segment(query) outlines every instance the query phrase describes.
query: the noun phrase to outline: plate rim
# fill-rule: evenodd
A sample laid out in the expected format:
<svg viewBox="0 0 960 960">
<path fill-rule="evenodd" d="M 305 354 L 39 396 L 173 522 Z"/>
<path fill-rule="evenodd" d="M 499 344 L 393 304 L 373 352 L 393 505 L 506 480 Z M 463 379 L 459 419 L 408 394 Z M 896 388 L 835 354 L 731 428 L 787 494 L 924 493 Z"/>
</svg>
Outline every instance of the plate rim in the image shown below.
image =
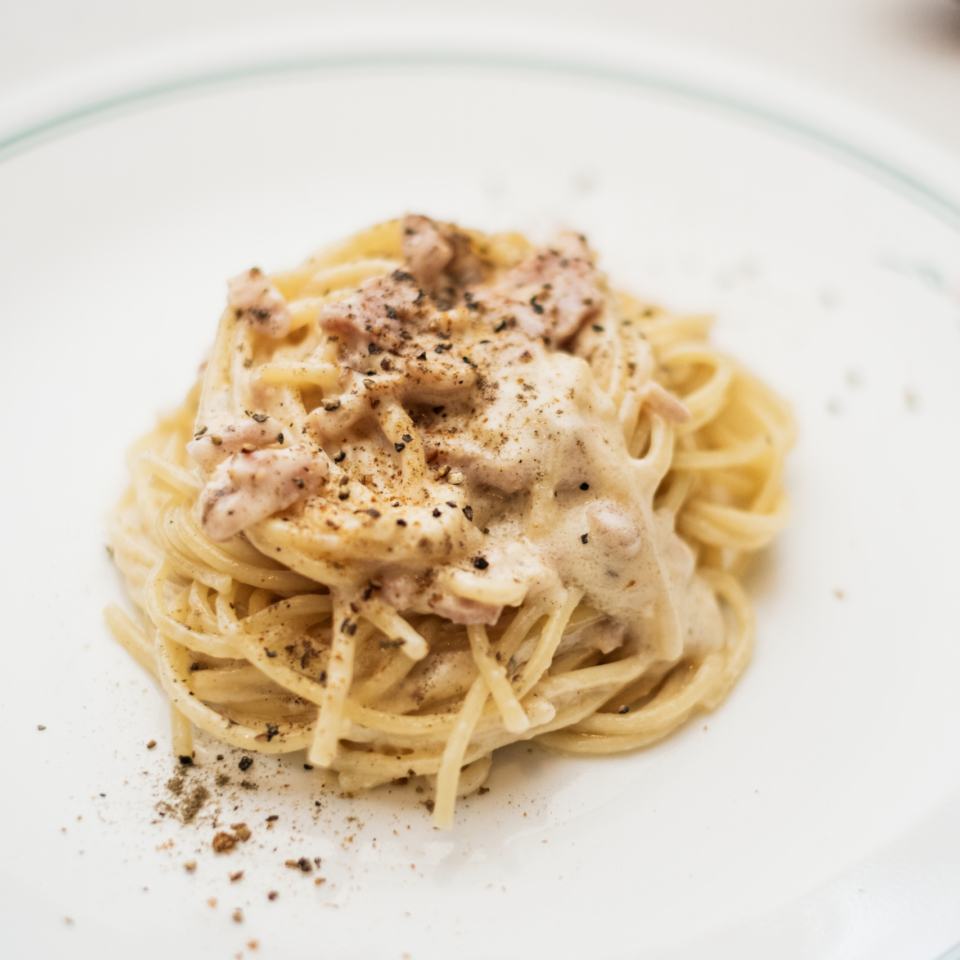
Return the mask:
<svg viewBox="0 0 960 960">
<path fill-rule="evenodd" d="M 162 43 L 145 49 L 88 62 L 51 79 L 0 98 L 0 164 L 52 141 L 119 116 L 182 98 L 250 82 L 378 68 L 412 69 L 417 67 L 509 71 L 615 85 L 667 99 L 700 105 L 792 139 L 853 167 L 910 200 L 960 233 L 960 159 L 902 124 L 833 93 L 712 52 L 657 37 L 620 36 L 593 26 L 546 25 L 521 18 L 448 17 L 429 25 L 391 17 L 379 19 L 374 28 L 355 17 L 293 19 L 266 33 L 260 26 L 223 34 Z"/>
<path fill-rule="evenodd" d="M 469 50 L 431 50 L 427 39 L 419 47 L 408 45 L 409 35 L 384 36 L 371 46 L 348 30 L 334 38 L 313 36 L 304 44 L 278 35 L 265 52 L 249 48 L 249 38 L 234 35 L 220 46 L 213 63 L 201 63 L 195 51 L 168 45 L 157 51 L 157 59 L 140 65 L 117 59 L 101 72 L 59 85 L 33 91 L 29 98 L 0 99 L 0 163 L 5 163 L 57 139 L 123 115 L 187 96 L 253 81 L 360 69 L 437 67 L 521 70 L 532 76 L 562 75 L 571 79 L 617 83 L 645 93 L 708 106 L 766 128 L 847 163 L 920 206 L 960 234 L 960 162 L 897 124 L 875 116 L 840 98 L 717 58 L 693 63 L 702 54 L 660 43 L 618 42 L 616 51 L 605 63 L 597 59 L 592 39 L 585 44 L 586 54 L 577 54 L 554 36 L 530 41 L 529 48 L 476 36 Z M 943 954 L 940 960 L 960 960 L 960 943 Z"/>
</svg>

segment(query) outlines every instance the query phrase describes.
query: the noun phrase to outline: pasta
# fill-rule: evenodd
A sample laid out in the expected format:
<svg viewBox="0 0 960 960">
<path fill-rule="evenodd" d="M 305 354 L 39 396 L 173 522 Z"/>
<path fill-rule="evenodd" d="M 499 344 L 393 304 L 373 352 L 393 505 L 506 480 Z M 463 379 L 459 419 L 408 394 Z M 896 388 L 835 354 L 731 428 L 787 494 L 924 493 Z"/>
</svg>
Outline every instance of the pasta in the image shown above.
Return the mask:
<svg viewBox="0 0 960 960">
<path fill-rule="evenodd" d="M 795 432 L 789 409 L 766 386 L 708 344 L 709 317 L 678 317 L 609 289 L 583 236 L 565 233 L 538 250 L 517 234 L 482 235 L 417 215 L 375 227 L 320 252 L 292 270 L 267 276 L 255 268 L 232 280 L 211 357 L 184 403 L 130 450 L 130 487 L 110 520 L 114 557 L 140 616 L 111 604 L 106 617 L 118 640 L 160 680 L 172 704 L 175 752 L 190 757 L 194 727 L 242 749 L 271 753 L 306 750 L 309 762 L 338 772 L 341 788 L 354 792 L 408 776 L 425 776 L 435 789 L 434 823 L 449 828 L 456 800 L 481 786 L 497 747 L 526 737 L 574 754 L 632 750 L 662 738 L 699 710 L 711 710 L 722 701 L 750 659 L 754 620 L 737 575 L 788 519 L 781 471 Z"/>
</svg>

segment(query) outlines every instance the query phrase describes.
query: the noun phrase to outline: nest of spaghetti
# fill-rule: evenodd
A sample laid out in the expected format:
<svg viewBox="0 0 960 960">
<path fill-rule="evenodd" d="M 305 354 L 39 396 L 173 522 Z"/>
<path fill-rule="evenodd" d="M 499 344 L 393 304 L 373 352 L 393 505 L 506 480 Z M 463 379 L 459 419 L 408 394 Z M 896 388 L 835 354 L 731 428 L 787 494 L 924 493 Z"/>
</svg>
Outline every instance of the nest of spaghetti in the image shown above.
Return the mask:
<svg viewBox="0 0 960 960">
<path fill-rule="evenodd" d="M 673 315 L 610 289 L 584 237 L 566 233 L 539 249 L 517 234 L 485 235 L 418 216 L 387 222 L 319 252 L 295 269 L 268 275 L 254 268 L 232 280 L 212 354 L 182 406 L 133 447 L 129 459 L 132 482 L 111 520 L 114 557 L 140 615 L 134 620 L 113 604 L 106 615 L 118 639 L 157 677 L 172 702 L 175 753 L 191 756 L 194 727 L 237 747 L 269 754 L 305 750 L 309 763 L 338 772 L 341 788 L 353 792 L 409 776 L 424 776 L 434 788 L 436 826 L 451 826 L 456 799 L 481 786 L 496 748 L 526 738 L 575 754 L 627 751 L 652 743 L 722 701 L 750 659 L 753 617 L 738 578 L 750 556 L 769 542 L 788 519 L 781 472 L 795 432 L 789 409 L 767 387 L 708 344 L 709 317 Z"/>
</svg>

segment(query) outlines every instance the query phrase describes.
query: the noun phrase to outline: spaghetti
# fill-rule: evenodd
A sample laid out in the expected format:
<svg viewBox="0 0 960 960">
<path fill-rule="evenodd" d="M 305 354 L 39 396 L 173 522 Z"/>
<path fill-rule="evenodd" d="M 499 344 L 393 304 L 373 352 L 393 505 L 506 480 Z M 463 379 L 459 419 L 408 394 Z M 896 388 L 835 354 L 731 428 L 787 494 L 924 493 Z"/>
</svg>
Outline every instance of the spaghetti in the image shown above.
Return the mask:
<svg viewBox="0 0 960 960">
<path fill-rule="evenodd" d="M 272 753 L 306 750 L 310 762 L 338 772 L 342 788 L 351 792 L 416 774 L 435 785 L 435 825 L 450 827 L 456 799 L 482 785 L 496 747 L 527 737 L 576 754 L 625 751 L 651 743 L 724 698 L 750 659 L 753 615 L 737 578 L 747 560 L 784 526 L 788 513 L 780 475 L 795 431 L 789 410 L 768 388 L 708 344 L 708 317 L 677 317 L 609 289 L 583 237 L 568 233 L 537 250 L 516 234 L 486 236 L 412 215 L 382 224 L 317 254 L 295 269 L 268 276 L 254 269 L 232 281 L 210 361 L 182 406 L 133 447 L 129 459 L 132 481 L 110 522 L 115 559 L 141 616 L 136 621 L 112 604 L 106 618 L 120 642 L 159 679 L 173 706 L 175 752 L 191 756 L 193 726 L 243 749 Z"/>
</svg>

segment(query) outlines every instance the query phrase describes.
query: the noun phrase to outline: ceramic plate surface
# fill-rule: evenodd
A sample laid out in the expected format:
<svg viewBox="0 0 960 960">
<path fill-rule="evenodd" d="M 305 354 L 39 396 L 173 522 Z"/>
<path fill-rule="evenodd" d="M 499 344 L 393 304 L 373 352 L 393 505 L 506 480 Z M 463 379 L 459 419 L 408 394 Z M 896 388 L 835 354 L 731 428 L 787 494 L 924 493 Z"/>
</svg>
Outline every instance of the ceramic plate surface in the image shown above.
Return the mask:
<svg viewBox="0 0 960 960">
<path fill-rule="evenodd" d="M 960 938 L 960 659 L 958 593 L 960 354 L 960 205 L 949 191 L 950 164 L 855 112 L 683 54 L 589 39 L 513 41 L 384 31 L 366 43 L 348 31 L 210 56 L 171 58 L 166 71 L 129 66 L 97 81 L 99 92 L 0 114 L 0 284 L 4 303 L 0 390 L 6 435 L 2 493 L 4 683 L 0 695 L 4 749 L 0 932 L 5 956 L 94 958 L 467 957 L 821 958 L 934 960 Z M 228 277 L 255 263 L 269 270 L 294 264 L 316 246 L 409 210 L 488 230 L 519 229 L 542 241 L 568 225 L 586 232 L 615 284 L 677 310 L 716 313 L 715 339 L 792 401 L 801 431 L 787 474 L 794 520 L 748 580 L 759 622 L 755 658 L 726 703 L 659 745 L 625 757 L 567 759 L 523 743 L 497 753 L 487 794 L 460 802 L 453 831 L 437 832 L 412 785 L 343 800 L 296 756 L 237 769 L 239 755 L 200 738 L 198 767 L 175 796 L 167 706 L 155 683 L 111 640 L 100 611 L 123 594 L 105 551 L 105 515 L 125 485 L 124 449 L 186 391 L 213 337 Z M 209 850 L 215 823 L 250 825 L 253 837 L 228 857 Z M 202 784 L 211 795 L 188 826 L 169 812 Z M 283 866 L 298 857 L 322 858 L 309 876 Z"/>
</svg>

